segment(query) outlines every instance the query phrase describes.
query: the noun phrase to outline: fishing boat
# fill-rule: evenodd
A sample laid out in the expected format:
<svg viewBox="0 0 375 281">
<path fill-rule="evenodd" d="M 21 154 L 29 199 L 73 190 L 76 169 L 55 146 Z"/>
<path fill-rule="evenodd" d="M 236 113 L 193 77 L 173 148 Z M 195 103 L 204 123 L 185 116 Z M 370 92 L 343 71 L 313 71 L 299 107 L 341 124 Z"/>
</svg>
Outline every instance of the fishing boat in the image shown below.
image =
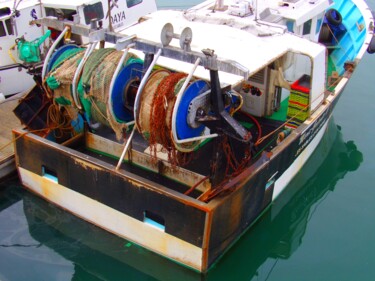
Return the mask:
<svg viewBox="0 0 375 281">
<path fill-rule="evenodd" d="M 41 74 L 44 59 L 48 50 L 54 43 L 62 45 L 62 40 L 56 41 L 61 31 L 50 29 L 45 26 L 37 24 L 28 24 L 33 20 L 44 17 L 53 17 L 62 20 L 66 19 L 73 20 L 78 25 L 89 26 L 93 18 L 101 21 L 103 27 L 118 32 L 133 24 L 140 17 L 156 10 L 156 1 L 130 1 L 120 0 L 108 6 L 108 1 L 94 1 L 86 0 L 69 2 L 58 0 L 37 1 L 33 0 L 0 1 L 0 36 L 1 40 L 0 49 L 0 117 L 4 124 L 0 136 L 0 181 L 15 172 L 13 147 L 11 143 L 12 139 L 11 128 L 20 127 L 19 121 L 12 112 L 17 105 L 17 100 L 31 91 L 39 80 L 35 77 Z M 65 34 L 64 41 L 69 43 L 82 44 L 86 43 L 81 37 L 74 34 Z M 40 104 L 35 105 L 35 100 L 33 105 L 40 108 Z"/>
<path fill-rule="evenodd" d="M 280 199 L 265 213 L 257 224 L 239 240 L 235 246 L 229 250 L 226 258 L 221 260 L 203 277 L 199 274 L 181 267 L 168 260 L 147 251 L 128 241 L 107 233 L 90 224 L 85 222 L 31 194 L 25 193 L 23 198 L 10 197 L 10 199 L 23 199 L 22 205 L 27 221 L 27 227 L 33 239 L 45 247 L 38 247 L 34 252 L 35 256 L 48 258 L 44 262 L 49 264 L 51 256 L 50 251 L 59 256 L 54 259 L 54 265 L 59 264 L 62 270 L 66 270 L 66 266 L 74 265 L 74 274 L 79 275 L 83 280 L 86 275 L 95 276 L 107 280 L 115 280 L 122 276 L 129 276 L 135 280 L 143 280 L 151 277 L 157 280 L 228 280 L 228 268 L 230 268 L 230 280 L 250 280 L 255 276 L 261 280 L 265 280 L 272 270 L 271 264 L 279 260 L 291 259 L 304 242 L 306 232 L 322 202 L 329 200 L 332 192 L 339 188 L 338 182 L 361 165 L 363 157 L 353 141 L 344 141 L 342 133 L 332 118 L 329 122 L 327 131 L 319 145 L 304 167 L 288 187 L 288 192 L 281 194 Z M 12 235 L 12 243 L 19 243 L 19 236 L 17 232 Z M 9 198 L 4 198 L 5 208 L 9 206 Z M 61 258 L 69 262 L 61 266 Z M 17 249 L 17 256 L 22 255 L 21 250 Z M 343 158 L 351 161 L 336 161 Z M 57 269 L 50 274 L 56 274 Z M 23 234 L 28 231 L 21 230 Z"/>
<path fill-rule="evenodd" d="M 65 45 L 57 49 L 51 48 L 44 61 L 39 86 L 34 88 L 34 94 L 19 105 L 15 112 L 22 122 L 29 124 L 25 130 L 14 130 L 17 168 L 22 184 L 32 192 L 85 220 L 176 262 L 200 272 L 207 272 L 276 199 L 312 154 L 325 133 L 335 105 L 373 38 L 374 19 L 365 2 L 360 0 L 345 0 L 229 1 L 206 1 L 185 11 L 162 10 L 140 18 L 137 23 L 120 32 L 114 32 L 93 21 L 89 29 L 71 21 L 42 18 L 34 22 L 57 30 L 88 38 L 89 45 Z M 49 103 L 47 113 L 29 109 L 28 104 L 36 105 L 41 97 Z"/>
</svg>

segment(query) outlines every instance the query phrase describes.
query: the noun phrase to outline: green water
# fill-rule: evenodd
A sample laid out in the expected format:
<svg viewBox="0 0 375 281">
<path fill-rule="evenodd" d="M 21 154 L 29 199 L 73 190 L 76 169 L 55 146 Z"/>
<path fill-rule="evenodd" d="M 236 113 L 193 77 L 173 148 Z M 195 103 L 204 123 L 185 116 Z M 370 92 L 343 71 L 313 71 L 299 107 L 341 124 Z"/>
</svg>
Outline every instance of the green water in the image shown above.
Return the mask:
<svg viewBox="0 0 375 281">
<path fill-rule="evenodd" d="M 102 230 L 77 218 L 23 190 L 16 178 L 0 185 L 0 280 L 190 280 L 375 280 L 375 160 L 375 121 L 375 85 L 374 78 L 375 56 L 366 54 L 336 107 L 324 139 L 308 162 L 270 209 L 264 215 L 227 253 L 206 276 L 202 276 Z M 369 5 L 375 10 L 375 0 L 370 0 Z M 158 4 L 177 3 L 170 0 Z"/>
</svg>

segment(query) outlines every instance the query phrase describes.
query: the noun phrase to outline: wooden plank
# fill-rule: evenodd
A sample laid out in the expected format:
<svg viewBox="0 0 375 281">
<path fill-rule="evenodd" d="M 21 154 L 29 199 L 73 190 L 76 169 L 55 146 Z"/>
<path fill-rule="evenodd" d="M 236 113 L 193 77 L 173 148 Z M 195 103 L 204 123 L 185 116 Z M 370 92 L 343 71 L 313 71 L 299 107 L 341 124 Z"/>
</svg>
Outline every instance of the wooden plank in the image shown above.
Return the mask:
<svg viewBox="0 0 375 281">
<path fill-rule="evenodd" d="M 0 164 L 3 165 L 9 162 L 9 163 L 14 162 L 14 146 L 12 140 L 12 129 L 21 127 L 21 124 L 19 120 L 12 111 L 18 104 L 19 99 L 23 97 L 26 94 L 22 93 L 23 94 L 18 94 L 11 97 L 5 100 L 4 102 L 0 103 L 0 123 L 1 121 L 0 130 Z"/>
<path fill-rule="evenodd" d="M 181 167 L 176 170 L 166 161 L 162 159 L 166 157 L 164 157 L 158 160 L 160 163 L 153 163 L 149 154 L 140 152 L 133 149 L 131 149 L 131 160 L 133 163 L 153 172 L 161 174 L 169 178 L 185 184 L 189 186 L 193 186 L 194 185 L 205 177 L 205 176 L 198 174 L 186 169 L 181 168 Z M 106 154 L 119 157 L 121 154 L 123 149 L 123 145 L 109 140 L 97 135 L 90 133 L 86 133 L 86 146 L 90 149 L 96 150 Z M 200 184 L 196 189 L 202 192 L 212 189 L 208 178 Z M 129 152 L 125 157 L 125 161 L 129 161 Z M 162 162 L 162 168 L 160 169 L 161 164 Z"/>
</svg>

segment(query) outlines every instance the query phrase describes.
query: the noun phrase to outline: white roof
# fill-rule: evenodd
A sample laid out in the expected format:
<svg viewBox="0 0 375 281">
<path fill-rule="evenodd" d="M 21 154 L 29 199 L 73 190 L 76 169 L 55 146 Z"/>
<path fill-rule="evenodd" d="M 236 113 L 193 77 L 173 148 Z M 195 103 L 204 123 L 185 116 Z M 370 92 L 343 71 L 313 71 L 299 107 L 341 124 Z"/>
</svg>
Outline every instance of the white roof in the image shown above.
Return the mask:
<svg viewBox="0 0 375 281">
<path fill-rule="evenodd" d="M 49 7 L 56 7 L 66 9 L 73 9 L 75 10 L 76 8 L 85 4 L 92 4 L 96 2 L 99 2 L 99 0 L 40 0 L 42 1 L 36 0 L 16 0 L 16 4 L 18 9 L 20 10 L 20 9 L 41 4 L 46 6 Z M 7 7 L 8 7 L 12 9 L 14 5 L 14 0 L 0 0 L 0 8 Z"/>
<path fill-rule="evenodd" d="M 23 10 L 21 9 L 29 7 L 39 5 L 39 1 L 37 0 L 24 0 L 20 2 L 19 0 L 17 2 L 16 0 L 17 9 L 19 10 Z M 0 8 L 8 7 L 12 9 L 13 9 L 14 5 L 14 1 L 12 0 L 0 0 Z"/>
<path fill-rule="evenodd" d="M 219 58 L 236 61 L 248 69 L 250 74 L 256 72 L 283 55 L 290 50 L 306 54 L 313 57 L 322 52 L 325 52 L 325 48 L 318 44 L 286 32 L 275 33 L 269 36 L 257 36 L 249 32 L 236 28 L 225 25 L 218 25 L 206 23 L 190 21 L 184 18 L 183 13 L 176 11 L 159 11 L 149 16 L 150 19 L 131 27 L 125 31 L 127 35 L 135 34 L 138 38 L 145 39 L 161 44 L 160 36 L 163 26 L 167 23 L 172 23 L 174 28 L 174 33 L 180 34 L 185 27 L 190 27 L 193 33 L 191 47 L 192 51 L 201 52 L 201 50 L 206 48 L 213 49 Z M 226 75 L 227 83 L 233 83 L 243 77 L 231 75 Z M 208 72 L 202 69 L 198 69 L 195 75 L 208 79 Z M 161 59 L 158 63 L 162 62 L 173 68 L 177 67 L 176 63 L 168 60 Z M 177 66 L 182 71 L 188 71 L 192 66 L 182 64 Z M 179 40 L 173 39 L 170 45 L 179 47 Z"/>
<path fill-rule="evenodd" d="M 65 9 L 69 9 L 76 10 L 78 6 L 79 7 L 83 5 L 88 5 L 93 4 L 97 2 L 101 2 L 98 0 L 41 0 L 43 5 L 47 7 L 56 7 Z"/>
</svg>

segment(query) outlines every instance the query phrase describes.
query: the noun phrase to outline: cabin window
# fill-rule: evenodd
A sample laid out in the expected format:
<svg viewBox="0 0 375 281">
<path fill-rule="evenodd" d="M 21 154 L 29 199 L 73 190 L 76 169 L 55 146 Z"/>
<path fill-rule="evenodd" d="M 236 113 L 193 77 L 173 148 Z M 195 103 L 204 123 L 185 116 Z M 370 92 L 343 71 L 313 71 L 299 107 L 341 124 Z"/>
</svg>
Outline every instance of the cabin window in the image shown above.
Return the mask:
<svg viewBox="0 0 375 281">
<path fill-rule="evenodd" d="M 306 21 L 303 26 L 303 35 L 307 35 L 311 33 L 311 29 L 312 21 L 311 19 L 307 21 Z"/>
<path fill-rule="evenodd" d="M 129 8 L 139 4 L 142 3 L 143 0 L 128 0 L 126 1 L 127 3 L 127 7 Z"/>
<path fill-rule="evenodd" d="M 147 210 L 145 211 L 144 212 L 144 218 L 143 222 L 146 224 L 150 225 L 151 227 L 155 228 L 164 232 L 165 230 L 165 223 L 164 218 L 159 215 Z"/>
<path fill-rule="evenodd" d="M 3 37 L 7 35 L 5 29 L 3 21 L 0 21 L 0 37 Z"/>
<path fill-rule="evenodd" d="M 13 35 L 13 30 L 11 22 L 11 19 L 9 18 L 4 21 L 0 21 L 0 37 L 3 37 L 9 35 Z"/>
<path fill-rule="evenodd" d="M 90 5 L 85 6 L 83 10 L 86 24 L 90 24 L 91 20 L 94 19 L 101 20 L 104 18 L 104 14 L 102 2 L 97 2 L 97 3 Z"/>
<path fill-rule="evenodd" d="M 287 30 L 292 33 L 294 32 L 293 28 L 294 30 L 294 22 L 289 20 L 286 22 Z"/>
<path fill-rule="evenodd" d="M 320 30 L 322 23 L 322 18 L 319 18 L 317 21 L 316 29 L 316 33 L 317 35 L 320 31 Z"/>
<path fill-rule="evenodd" d="M 5 24 L 7 29 L 8 35 L 13 35 L 13 28 L 11 23 L 11 19 L 7 19 L 6 21 L 5 19 Z"/>
<path fill-rule="evenodd" d="M 45 9 L 46 15 L 47 17 L 52 16 L 50 17 L 55 17 L 59 19 L 66 19 L 72 21 L 73 19 L 73 15 L 77 14 L 76 13 L 76 11 L 71 9 L 66 9 L 54 8 L 46 7 Z"/>
</svg>

